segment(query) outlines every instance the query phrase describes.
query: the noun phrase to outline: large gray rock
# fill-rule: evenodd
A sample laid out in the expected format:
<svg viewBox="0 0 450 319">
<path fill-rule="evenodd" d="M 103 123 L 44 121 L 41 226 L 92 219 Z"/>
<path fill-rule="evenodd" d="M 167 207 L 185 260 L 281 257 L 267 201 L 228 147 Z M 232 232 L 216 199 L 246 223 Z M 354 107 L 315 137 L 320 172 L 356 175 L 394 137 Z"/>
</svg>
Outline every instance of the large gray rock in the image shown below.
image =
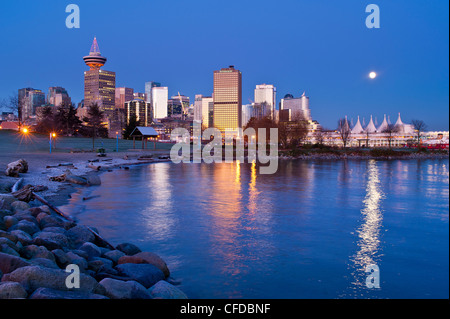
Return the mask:
<svg viewBox="0 0 450 319">
<path fill-rule="evenodd" d="M 122 281 L 114 279 L 108 278 L 104 278 L 106 279 L 101 280 L 99 284 L 103 286 L 106 291 L 104 295 L 112 299 L 150 299 L 150 295 L 144 286 L 139 283 L 135 281 Z"/>
<path fill-rule="evenodd" d="M 55 269 L 59 269 L 59 266 L 53 261 L 49 259 L 43 258 L 34 258 L 30 260 L 30 263 L 33 265 L 41 266 L 43 267 Z"/>
<path fill-rule="evenodd" d="M 17 252 L 19 252 L 20 248 L 18 247 L 17 247 L 15 243 L 9 239 L 4 237 L 1 237 L 0 240 L 0 245 L 2 245 L 4 244 L 15 250 Z"/>
<path fill-rule="evenodd" d="M 117 245 L 116 249 L 121 251 L 127 255 L 131 256 L 141 252 L 141 251 L 136 245 L 129 243 L 124 243 Z"/>
<path fill-rule="evenodd" d="M 13 195 L 7 194 L 0 194 L 0 210 L 11 210 L 11 204 L 17 200 Z"/>
<path fill-rule="evenodd" d="M 10 233 L 15 236 L 16 236 L 18 242 L 20 242 L 23 246 L 31 244 L 32 240 L 33 240 L 30 234 L 27 233 L 21 230 L 11 230 Z"/>
<path fill-rule="evenodd" d="M 107 252 L 102 256 L 110 260 L 116 264 L 117 264 L 119 259 L 123 256 L 125 256 L 125 253 L 124 253 L 119 250 L 112 250 Z"/>
<path fill-rule="evenodd" d="M 16 230 L 20 230 L 25 232 L 29 234 L 29 235 L 33 235 L 35 233 L 40 231 L 39 227 L 34 223 L 27 220 L 20 220 L 18 223 L 10 228 L 11 231 Z"/>
<path fill-rule="evenodd" d="M 9 232 L 0 230 L 0 238 L 7 238 L 15 243 L 17 242 L 17 236 Z"/>
<path fill-rule="evenodd" d="M 169 283 L 163 280 L 161 280 L 154 285 L 148 289 L 148 291 L 150 295 L 153 299 L 187 299 L 187 296 L 181 290 Z"/>
<path fill-rule="evenodd" d="M 0 252 L 11 255 L 19 257 L 20 255 L 17 251 L 5 244 L 0 244 Z"/>
<path fill-rule="evenodd" d="M 19 257 L 6 254 L 0 252 L 0 270 L 3 274 L 7 274 L 14 271 L 19 268 L 23 267 L 31 265 L 26 261 L 23 259 Z"/>
<path fill-rule="evenodd" d="M 101 255 L 101 249 L 97 246 L 94 244 L 90 242 L 86 242 L 79 247 L 79 250 L 85 251 L 87 255 L 87 259 L 90 260 L 94 258 L 95 257 L 100 257 Z"/>
<path fill-rule="evenodd" d="M 52 252 L 55 258 L 56 263 L 61 267 L 65 267 L 70 263 L 70 259 L 68 258 L 66 253 L 61 249 L 54 249 L 56 250 L 52 250 Z"/>
<path fill-rule="evenodd" d="M 134 264 L 128 263 L 130 264 L 122 264 L 115 267 L 119 272 L 119 274 L 130 278 L 140 283 L 145 287 L 148 288 L 152 286 L 159 281 L 164 279 L 165 277 L 163 273 L 160 269 L 153 265 L 149 264 Z"/>
<path fill-rule="evenodd" d="M 58 249 L 71 246 L 69 240 L 67 236 L 61 233 L 55 233 L 47 231 L 48 229 L 47 227 L 43 232 L 39 232 L 35 234 L 34 235 L 33 243 L 37 245 L 41 245 L 46 247 L 50 250 Z"/>
<path fill-rule="evenodd" d="M 166 264 L 163 259 L 156 254 L 149 252 L 141 252 L 131 256 L 124 256 L 122 257 L 118 260 L 118 264 L 133 263 L 138 264 L 142 263 L 146 263 L 151 264 L 157 267 L 163 272 L 166 277 L 170 277 L 170 272 Z"/>
<path fill-rule="evenodd" d="M 84 292 L 80 292 L 76 290 L 72 291 L 65 291 L 49 288 L 38 288 L 30 297 L 30 299 L 109 299 L 103 295 Z"/>
<path fill-rule="evenodd" d="M 16 282 L 0 282 L 0 299 L 21 299 L 25 298 L 29 295 L 28 294 L 22 285 Z"/>
<path fill-rule="evenodd" d="M 11 204 L 11 208 L 13 212 L 25 211 L 26 210 L 30 208 L 30 205 L 28 203 L 21 201 L 16 201 L 12 203 Z"/>
<path fill-rule="evenodd" d="M 81 246 L 83 243 L 88 242 L 92 242 L 92 244 L 95 240 L 95 237 L 93 233 L 85 226 L 81 225 L 77 225 L 77 226 L 70 228 L 67 232 L 68 236 L 76 246 Z"/>
<path fill-rule="evenodd" d="M 25 247 L 24 247 L 21 252 L 23 257 L 28 259 L 39 258 L 43 258 L 48 259 L 54 262 L 55 262 L 55 257 L 45 246 L 29 245 Z"/>
<path fill-rule="evenodd" d="M 13 226 L 17 224 L 18 222 L 17 218 L 16 218 L 13 216 L 5 216 L 3 219 L 3 221 L 5 229 L 6 230 Z"/>
<path fill-rule="evenodd" d="M 74 264 L 79 266 L 81 271 L 83 271 L 88 268 L 88 262 L 82 257 L 70 251 L 66 253 L 66 255 L 69 260 L 70 265 L 71 264 Z"/>
<path fill-rule="evenodd" d="M 38 221 L 41 228 L 42 229 L 49 227 L 61 227 L 66 228 L 68 223 L 67 221 L 62 218 L 58 216 L 51 216 L 44 213 L 42 213 L 38 215 L 37 220 Z M 41 214 L 45 214 L 47 216 L 41 216 Z"/>
<path fill-rule="evenodd" d="M 41 287 L 67 291 L 76 290 L 78 292 L 90 292 L 88 293 L 104 292 L 103 286 L 100 288 L 96 280 L 90 276 L 80 273 L 80 288 L 67 288 L 66 284 L 66 280 L 69 274 L 63 270 L 46 268 L 39 266 L 27 266 L 19 268 L 12 272 L 3 276 L 2 281 L 11 281 L 20 283 L 29 293 Z"/>
</svg>

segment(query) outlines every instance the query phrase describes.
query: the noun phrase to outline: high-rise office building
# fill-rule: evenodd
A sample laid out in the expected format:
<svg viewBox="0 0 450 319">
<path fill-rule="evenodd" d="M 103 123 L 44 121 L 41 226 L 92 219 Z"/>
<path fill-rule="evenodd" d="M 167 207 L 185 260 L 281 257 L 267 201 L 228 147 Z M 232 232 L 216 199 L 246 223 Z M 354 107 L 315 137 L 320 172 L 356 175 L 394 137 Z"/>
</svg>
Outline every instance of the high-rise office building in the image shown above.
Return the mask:
<svg viewBox="0 0 450 319">
<path fill-rule="evenodd" d="M 153 110 L 154 118 L 159 119 L 166 118 L 168 115 L 168 87 L 153 87 L 151 96 L 152 94 L 151 104 L 153 108 Z"/>
<path fill-rule="evenodd" d="M 213 127 L 213 111 L 214 107 L 213 98 L 209 96 L 204 96 L 200 94 L 195 96 L 194 109 L 194 120 L 202 123 L 202 127 L 204 128 Z"/>
<path fill-rule="evenodd" d="M 145 82 L 145 88 L 146 102 L 151 103 L 152 99 L 152 88 L 155 87 L 161 87 L 161 83 L 152 81 L 148 82 Z"/>
<path fill-rule="evenodd" d="M 269 116 L 273 119 L 274 110 L 276 101 L 276 89 L 273 85 L 267 84 L 262 84 L 260 85 L 256 85 L 256 87 L 254 93 L 254 102 L 257 104 L 264 105 L 264 112 L 265 112 L 264 116 Z"/>
<path fill-rule="evenodd" d="M 146 101 L 147 97 L 146 99 L 146 93 L 136 92 L 133 93 L 133 98 L 135 99 L 139 99 L 143 101 Z"/>
<path fill-rule="evenodd" d="M 103 70 L 101 68 L 106 62 L 107 59 L 101 55 L 96 38 L 94 38 L 89 55 L 84 57 L 83 58 L 85 62 L 90 68 L 90 70 L 84 72 L 84 81 L 85 85 L 84 96 L 84 102 L 87 107 L 95 103 L 97 103 L 102 111 L 105 111 L 106 115 L 107 115 L 113 111 L 115 106 L 115 72 Z"/>
<path fill-rule="evenodd" d="M 295 119 L 296 117 L 300 117 L 305 120 L 310 121 L 312 120 L 309 105 L 309 98 L 303 93 L 301 97 L 295 98 L 290 94 L 286 94 L 284 98 L 280 101 L 280 111 L 283 110 L 290 109 L 290 115 L 291 119 Z"/>
<path fill-rule="evenodd" d="M 150 126 L 152 122 L 153 116 L 153 111 L 150 103 L 148 103 L 140 99 L 133 99 L 135 100 L 125 102 L 126 116 L 126 123 L 129 124 L 131 117 L 135 115 L 138 125 L 139 126 Z"/>
<path fill-rule="evenodd" d="M 50 87 L 47 96 L 47 103 L 56 107 L 58 107 L 62 104 L 66 105 L 64 106 L 69 106 L 71 103 L 71 99 L 67 92 L 65 88 L 59 87 Z"/>
<path fill-rule="evenodd" d="M 45 104 L 45 93 L 40 90 L 31 88 L 23 88 L 18 90 L 19 115 L 18 115 L 20 120 L 23 121 L 35 115 L 36 115 L 36 108 L 41 106 Z"/>
<path fill-rule="evenodd" d="M 115 107 L 120 109 L 124 109 L 125 105 L 125 102 L 130 101 L 134 99 L 134 94 L 133 96 L 134 91 L 132 88 L 122 87 L 117 87 L 115 90 Z"/>
<path fill-rule="evenodd" d="M 222 132 L 228 131 L 237 132 L 238 129 L 242 127 L 242 73 L 233 66 L 229 66 L 228 68 L 223 68 L 220 70 L 214 72 L 214 82 L 213 105 L 214 103 L 213 118 L 214 126 Z"/>
</svg>

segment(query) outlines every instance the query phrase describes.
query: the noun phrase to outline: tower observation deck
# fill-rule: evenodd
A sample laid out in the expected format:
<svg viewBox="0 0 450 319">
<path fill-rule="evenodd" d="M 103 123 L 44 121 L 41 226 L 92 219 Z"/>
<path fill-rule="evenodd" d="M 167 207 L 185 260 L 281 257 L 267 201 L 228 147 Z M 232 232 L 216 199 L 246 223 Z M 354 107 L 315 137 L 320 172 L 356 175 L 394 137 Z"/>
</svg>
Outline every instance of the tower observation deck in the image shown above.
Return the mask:
<svg viewBox="0 0 450 319">
<path fill-rule="evenodd" d="M 83 59 L 85 62 L 85 64 L 89 66 L 91 70 L 95 70 L 99 69 L 105 64 L 107 60 L 106 57 L 101 56 L 98 44 L 95 36 L 88 56 L 84 56 Z"/>
</svg>

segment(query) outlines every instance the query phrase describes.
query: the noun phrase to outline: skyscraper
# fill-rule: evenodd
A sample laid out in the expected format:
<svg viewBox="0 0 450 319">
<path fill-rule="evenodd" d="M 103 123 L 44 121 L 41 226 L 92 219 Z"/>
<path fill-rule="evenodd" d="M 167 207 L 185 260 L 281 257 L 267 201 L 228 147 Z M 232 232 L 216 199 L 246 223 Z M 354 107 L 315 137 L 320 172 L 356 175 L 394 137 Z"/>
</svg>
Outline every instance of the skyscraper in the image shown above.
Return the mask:
<svg viewBox="0 0 450 319">
<path fill-rule="evenodd" d="M 152 111 L 151 104 L 144 101 L 140 99 L 133 99 L 135 100 L 125 102 L 126 116 L 126 123 L 129 124 L 131 117 L 135 116 L 138 126 L 147 126 L 151 125 L 153 117 L 153 113 Z"/>
<path fill-rule="evenodd" d="M 236 130 L 242 127 L 242 73 L 234 68 L 234 66 L 230 66 L 227 68 L 223 68 L 220 70 L 214 72 L 214 83 L 213 104 L 214 102 L 213 118 L 214 126 L 220 130 L 223 134 L 226 131 L 238 132 Z"/>
<path fill-rule="evenodd" d="M 84 101 L 85 105 L 88 106 L 97 103 L 102 111 L 105 111 L 107 116 L 113 111 L 115 106 L 115 72 L 101 70 L 101 67 L 105 64 L 107 59 L 101 55 L 96 38 L 94 38 L 89 55 L 84 57 L 83 58 L 85 62 L 90 68 L 90 70 L 84 72 L 84 84 L 85 82 Z"/>
<path fill-rule="evenodd" d="M 47 96 L 47 103 L 56 107 L 61 106 L 59 105 L 63 104 L 68 107 L 71 103 L 71 99 L 65 89 L 61 87 L 50 87 Z"/>
<path fill-rule="evenodd" d="M 267 84 L 262 84 L 260 85 L 256 85 L 256 87 L 254 93 L 254 97 L 255 101 L 253 101 L 257 104 L 260 104 L 265 106 L 265 112 L 264 116 L 269 116 L 273 119 L 274 110 L 276 101 L 276 89 L 273 85 Z"/>
<path fill-rule="evenodd" d="M 36 115 L 36 108 L 45 104 L 45 93 L 40 90 L 31 88 L 23 88 L 18 90 L 19 114 L 18 115 L 20 120 L 23 121 L 35 115 Z"/>
<path fill-rule="evenodd" d="M 309 105 L 309 98 L 303 93 L 301 97 L 295 98 L 290 94 L 286 94 L 284 98 L 280 101 L 280 110 L 291 109 L 290 113 L 292 118 L 300 117 L 308 121 L 312 121 Z"/>
<path fill-rule="evenodd" d="M 153 87 L 152 90 L 152 100 L 151 104 L 153 108 L 153 110 L 154 118 L 159 119 L 160 119 L 164 118 L 168 116 L 168 87 Z"/>
<path fill-rule="evenodd" d="M 115 89 L 115 107 L 120 109 L 124 109 L 125 102 L 126 102 L 130 101 L 134 99 L 134 94 L 133 96 L 134 90 L 131 88 L 123 87 L 119 87 Z"/>
<path fill-rule="evenodd" d="M 146 102 L 151 103 L 152 99 L 152 88 L 155 87 L 161 87 L 161 83 L 157 82 L 149 81 L 151 82 L 145 82 L 145 86 Z"/>
</svg>

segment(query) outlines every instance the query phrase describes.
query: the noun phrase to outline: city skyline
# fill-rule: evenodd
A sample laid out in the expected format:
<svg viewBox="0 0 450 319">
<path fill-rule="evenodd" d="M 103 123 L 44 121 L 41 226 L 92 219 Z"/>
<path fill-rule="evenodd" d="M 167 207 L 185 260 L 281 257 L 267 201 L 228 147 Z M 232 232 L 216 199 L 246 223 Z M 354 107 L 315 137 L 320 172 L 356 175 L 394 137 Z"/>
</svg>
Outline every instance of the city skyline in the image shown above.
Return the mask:
<svg viewBox="0 0 450 319">
<path fill-rule="evenodd" d="M 114 25 L 103 16 L 86 10 L 87 1 L 79 1 L 81 13 L 81 28 L 75 31 L 64 27 L 65 4 L 54 5 L 29 3 L 25 8 L 18 8 L 16 4 L 2 4 L 2 25 L 9 26 L 10 32 L 2 33 L 1 42 L 10 49 L 0 53 L 2 73 L 9 78 L 0 85 L 0 98 L 7 98 L 19 88 L 31 87 L 45 91 L 52 86 L 65 87 L 74 103 L 78 103 L 83 97 L 83 78 L 79 73 L 86 70 L 80 56 L 84 56 L 95 35 L 98 39 L 103 52 L 108 58 L 108 68 L 117 73 L 116 86 L 133 88 L 136 92 L 145 92 L 145 82 L 159 81 L 169 88 L 169 96 L 179 93 L 188 96 L 192 102 L 196 94 L 211 95 L 213 88 L 213 71 L 232 64 L 243 73 L 243 104 L 252 99 L 255 86 L 262 83 L 273 84 L 277 89 L 277 107 L 281 98 L 288 93 L 298 97 L 305 91 L 309 97 L 313 117 L 325 127 L 334 128 L 338 118 L 347 115 L 349 119 L 376 117 L 380 120 L 385 113 L 394 116 L 399 112 L 408 124 L 414 118 L 423 119 L 431 130 L 448 130 L 448 44 L 445 40 L 448 35 L 448 3 L 421 4 L 405 2 L 391 3 L 380 1 L 382 25 L 378 30 L 367 29 L 363 23 L 367 15 L 364 11 L 365 6 L 348 3 L 329 3 L 313 7 L 310 3 L 287 2 L 273 10 L 265 10 L 264 6 L 251 8 L 252 3 L 239 6 L 232 1 L 227 9 L 237 12 L 236 24 L 229 27 L 222 21 L 225 16 L 220 5 L 197 1 L 190 4 L 178 3 L 171 12 L 176 23 L 169 26 L 160 22 L 168 15 L 162 14 L 149 24 L 134 22 L 124 26 Z M 118 39 L 126 34 L 129 40 L 135 40 L 155 25 L 165 26 L 155 33 L 154 41 L 142 41 L 143 50 L 130 50 Z M 21 40 L 21 45 L 17 46 L 18 36 L 32 26 L 35 33 L 42 33 L 59 40 L 46 42 L 39 50 L 33 50 L 40 42 L 36 39 Z M 273 19 L 278 23 L 270 23 L 268 28 L 250 27 L 256 16 Z M 165 4 L 138 4 L 141 9 L 133 13 L 139 15 L 147 9 L 164 12 Z M 223 37 L 236 40 L 227 48 L 210 36 L 216 31 Z M 262 41 L 269 39 L 274 43 L 263 50 L 255 50 Z M 20 64 L 7 65 L 13 55 L 22 59 Z M 216 20 L 204 13 L 212 10 L 220 17 Z M 302 19 L 292 20 L 293 15 L 290 11 L 301 13 Z M 372 81 L 367 74 L 374 70 L 379 75 Z M 103 11 L 114 16 L 119 15 L 106 6 Z M 48 20 L 39 24 L 43 11 L 48 15 Z M 132 6 L 127 6 L 122 14 L 129 14 Z M 98 2 L 90 5 L 100 8 L 102 3 Z M 169 42 L 174 49 L 167 51 Z M 203 28 L 207 21 L 210 28 Z M 403 19 L 395 19 L 400 13 Z M 328 19 L 326 25 L 319 22 Z M 288 4 L 291 10 L 285 10 Z"/>
</svg>

